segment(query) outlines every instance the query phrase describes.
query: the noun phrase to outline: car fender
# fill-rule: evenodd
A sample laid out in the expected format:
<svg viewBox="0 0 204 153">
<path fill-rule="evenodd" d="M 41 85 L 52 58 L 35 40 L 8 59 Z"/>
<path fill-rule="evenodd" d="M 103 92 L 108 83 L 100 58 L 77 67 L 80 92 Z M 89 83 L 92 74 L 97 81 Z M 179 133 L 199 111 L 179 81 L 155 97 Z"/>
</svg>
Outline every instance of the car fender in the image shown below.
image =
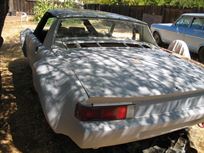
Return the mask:
<svg viewBox="0 0 204 153">
<path fill-rule="evenodd" d="M 152 24 L 152 27 L 151 25 L 152 32 L 158 32 L 160 36 L 162 42 L 167 43 L 167 44 L 171 42 L 172 40 L 170 39 L 168 39 L 170 38 L 165 36 L 167 35 L 171 35 L 172 31 L 174 33 L 176 33 L 175 29 L 174 24 L 170 23 L 163 23 L 159 24 Z"/>
<path fill-rule="evenodd" d="M 156 29 L 153 31 L 153 35 L 156 31 L 160 36 L 161 37 L 162 37 L 161 34 L 160 30 Z"/>
<path fill-rule="evenodd" d="M 154 34 L 156 32 L 159 34 L 162 42 L 166 42 L 165 41 L 163 38 L 163 32 L 162 34 L 161 30 L 165 31 L 166 30 L 162 28 L 162 29 L 157 28 L 157 26 L 156 26 L 152 28 L 152 33 Z"/>
<path fill-rule="evenodd" d="M 64 129 L 64 125 L 67 121 L 70 126 L 65 126 L 72 129 L 77 128 L 72 126 L 75 121 L 74 113 L 76 102 L 82 102 L 88 100 L 88 96 L 84 90 L 80 82 L 77 78 L 75 74 L 69 67 L 69 63 L 60 58 L 58 58 L 53 54 L 48 52 L 46 56 L 44 56 L 33 64 L 32 71 L 34 87 L 38 93 L 39 98 L 46 118 L 49 124 L 54 131 L 58 133 L 63 133 L 63 131 L 74 131 L 69 129 Z"/>
<path fill-rule="evenodd" d="M 26 47 L 27 49 L 26 45 L 27 47 L 26 37 L 34 32 L 32 31 L 34 30 L 32 30 L 28 28 L 20 32 L 20 41 L 22 48 L 23 53 L 26 58 L 27 56 L 26 49 L 27 51 Z"/>
</svg>

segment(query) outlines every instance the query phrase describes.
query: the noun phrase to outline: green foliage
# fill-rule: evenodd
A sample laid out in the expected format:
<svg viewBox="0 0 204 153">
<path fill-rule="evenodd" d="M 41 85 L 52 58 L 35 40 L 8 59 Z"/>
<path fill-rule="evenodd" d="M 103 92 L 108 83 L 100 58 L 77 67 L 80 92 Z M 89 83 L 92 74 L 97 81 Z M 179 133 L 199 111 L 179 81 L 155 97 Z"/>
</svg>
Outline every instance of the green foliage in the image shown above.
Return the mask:
<svg viewBox="0 0 204 153">
<path fill-rule="evenodd" d="M 120 5 L 120 4 L 129 5 L 146 5 L 169 6 L 185 7 L 189 8 L 196 7 L 204 7 L 204 0 L 79 0 L 85 3 L 111 4 Z M 64 0 L 64 2 L 63 3 L 56 0 L 37 0 L 36 4 L 34 8 L 34 15 L 35 13 L 34 19 L 37 21 L 39 21 L 45 12 L 50 9 L 63 8 L 67 8 L 74 7 L 74 0 Z"/>
<path fill-rule="evenodd" d="M 125 4 L 123 2 L 125 1 L 123 0 L 81 0 L 85 3 L 89 3 L 90 5 L 90 3 L 94 4 L 98 3 L 96 4 L 114 4 L 118 5 L 121 4 Z"/>
<path fill-rule="evenodd" d="M 51 0 L 37 0 L 36 5 L 34 7 L 34 12 L 35 16 L 34 17 L 35 21 L 39 21 L 46 11 L 50 9 L 68 8 L 74 7 L 74 2 L 70 0 L 64 0 L 64 2 L 63 3 Z"/>
<path fill-rule="evenodd" d="M 95 3 L 102 4 L 114 4 L 119 5 L 117 4 L 132 5 L 150 5 L 165 6 L 169 6 L 186 7 L 190 8 L 195 7 L 204 7 L 204 0 L 81 0 L 85 3 L 93 3 L 97 4 Z"/>
<path fill-rule="evenodd" d="M 204 0 L 173 0 L 169 2 L 169 5 L 174 6 L 185 7 L 189 8 L 196 7 L 204 7 Z"/>
</svg>

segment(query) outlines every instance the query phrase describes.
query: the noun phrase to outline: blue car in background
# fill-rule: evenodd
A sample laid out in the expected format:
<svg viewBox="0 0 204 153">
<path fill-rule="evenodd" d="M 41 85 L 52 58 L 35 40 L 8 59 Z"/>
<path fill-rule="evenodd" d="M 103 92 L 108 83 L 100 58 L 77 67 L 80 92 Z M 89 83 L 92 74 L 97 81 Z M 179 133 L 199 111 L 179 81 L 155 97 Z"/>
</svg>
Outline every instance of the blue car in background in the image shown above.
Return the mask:
<svg viewBox="0 0 204 153">
<path fill-rule="evenodd" d="M 177 19 L 175 23 L 168 23 L 162 24 L 164 23 L 153 24 L 151 25 L 151 29 L 153 33 L 153 35 L 159 46 L 163 43 L 169 44 L 174 40 L 182 40 L 186 42 L 191 52 L 198 54 L 198 58 L 200 62 L 204 63 L 204 13 L 186 13 L 184 14 L 183 14 Z"/>
</svg>

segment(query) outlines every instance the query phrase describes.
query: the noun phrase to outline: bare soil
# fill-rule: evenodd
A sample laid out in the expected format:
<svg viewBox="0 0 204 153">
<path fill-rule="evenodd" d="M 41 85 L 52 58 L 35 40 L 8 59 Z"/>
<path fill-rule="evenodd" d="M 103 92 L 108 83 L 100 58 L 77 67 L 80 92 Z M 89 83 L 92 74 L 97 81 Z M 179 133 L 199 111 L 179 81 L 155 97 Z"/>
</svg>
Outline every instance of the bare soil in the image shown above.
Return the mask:
<svg viewBox="0 0 204 153">
<path fill-rule="evenodd" d="M 19 31 L 27 27 L 35 28 L 35 24 L 31 22 L 24 23 L 7 20 L 3 33 L 3 37 L 5 38 L 5 42 L 0 51 L 0 70 L 2 85 L 0 107 L 0 153 L 152 153 L 170 152 L 168 148 L 174 148 L 178 144 L 182 144 L 185 140 L 185 152 L 192 153 L 204 153 L 204 130 L 196 126 L 191 127 L 189 131 L 181 130 L 183 131 L 176 132 L 148 140 L 130 143 L 111 147 L 107 147 L 94 150 L 93 149 L 83 150 L 79 148 L 66 136 L 54 133 L 47 123 L 43 114 L 37 94 L 34 89 L 32 82 L 32 75 L 30 67 L 28 65 L 27 61 L 23 56 L 19 40 Z"/>
</svg>

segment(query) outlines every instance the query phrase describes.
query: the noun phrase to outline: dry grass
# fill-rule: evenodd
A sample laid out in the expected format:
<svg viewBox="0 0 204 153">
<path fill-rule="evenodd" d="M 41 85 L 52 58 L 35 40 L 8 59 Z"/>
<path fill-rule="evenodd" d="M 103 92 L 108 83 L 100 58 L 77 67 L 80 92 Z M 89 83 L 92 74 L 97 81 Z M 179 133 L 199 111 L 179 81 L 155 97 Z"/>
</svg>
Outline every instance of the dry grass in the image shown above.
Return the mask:
<svg viewBox="0 0 204 153">
<path fill-rule="evenodd" d="M 199 153 L 204 153 L 204 128 L 199 128 L 196 124 L 196 126 L 191 127 L 189 133 L 191 141 L 193 142 L 195 146 Z"/>
<path fill-rule="evenodd" d="M 167 139 L 172 136 L 166 136 L 156 139 L 152 139 L 145 142 L 137 142 L 111 147 L 103 148 L 96 150 L 81 150 L 67 137 L 62 135 L 56 134 L 51 130 L 46 121 L 42 112 L 38 97 L 33 87 L 31 71 L 25 58 L 23 58 L 19 40 L 19 31 L 27 27 L 35 27 L 35 24 L 31 23 L 26 23 L 7 22 L 3 32 L 3 37 L 5 38 L 5 42 L 3 46 L 0 50 L 0 70 L 2 78 L 2 93 L 0 105 L 0 153 L 62 153 L 60 152 L 74 153 L 139 153 L 148 148 L 154 145 L 158 145 L 165 146 Z M 204 153 L 204 130 L 195 126 L 190 129 L 190 136 L 192 141 L 195 145 L 199 153 Z M 163 144 L 160 142 L 163 141 Z"/>
</svg>

